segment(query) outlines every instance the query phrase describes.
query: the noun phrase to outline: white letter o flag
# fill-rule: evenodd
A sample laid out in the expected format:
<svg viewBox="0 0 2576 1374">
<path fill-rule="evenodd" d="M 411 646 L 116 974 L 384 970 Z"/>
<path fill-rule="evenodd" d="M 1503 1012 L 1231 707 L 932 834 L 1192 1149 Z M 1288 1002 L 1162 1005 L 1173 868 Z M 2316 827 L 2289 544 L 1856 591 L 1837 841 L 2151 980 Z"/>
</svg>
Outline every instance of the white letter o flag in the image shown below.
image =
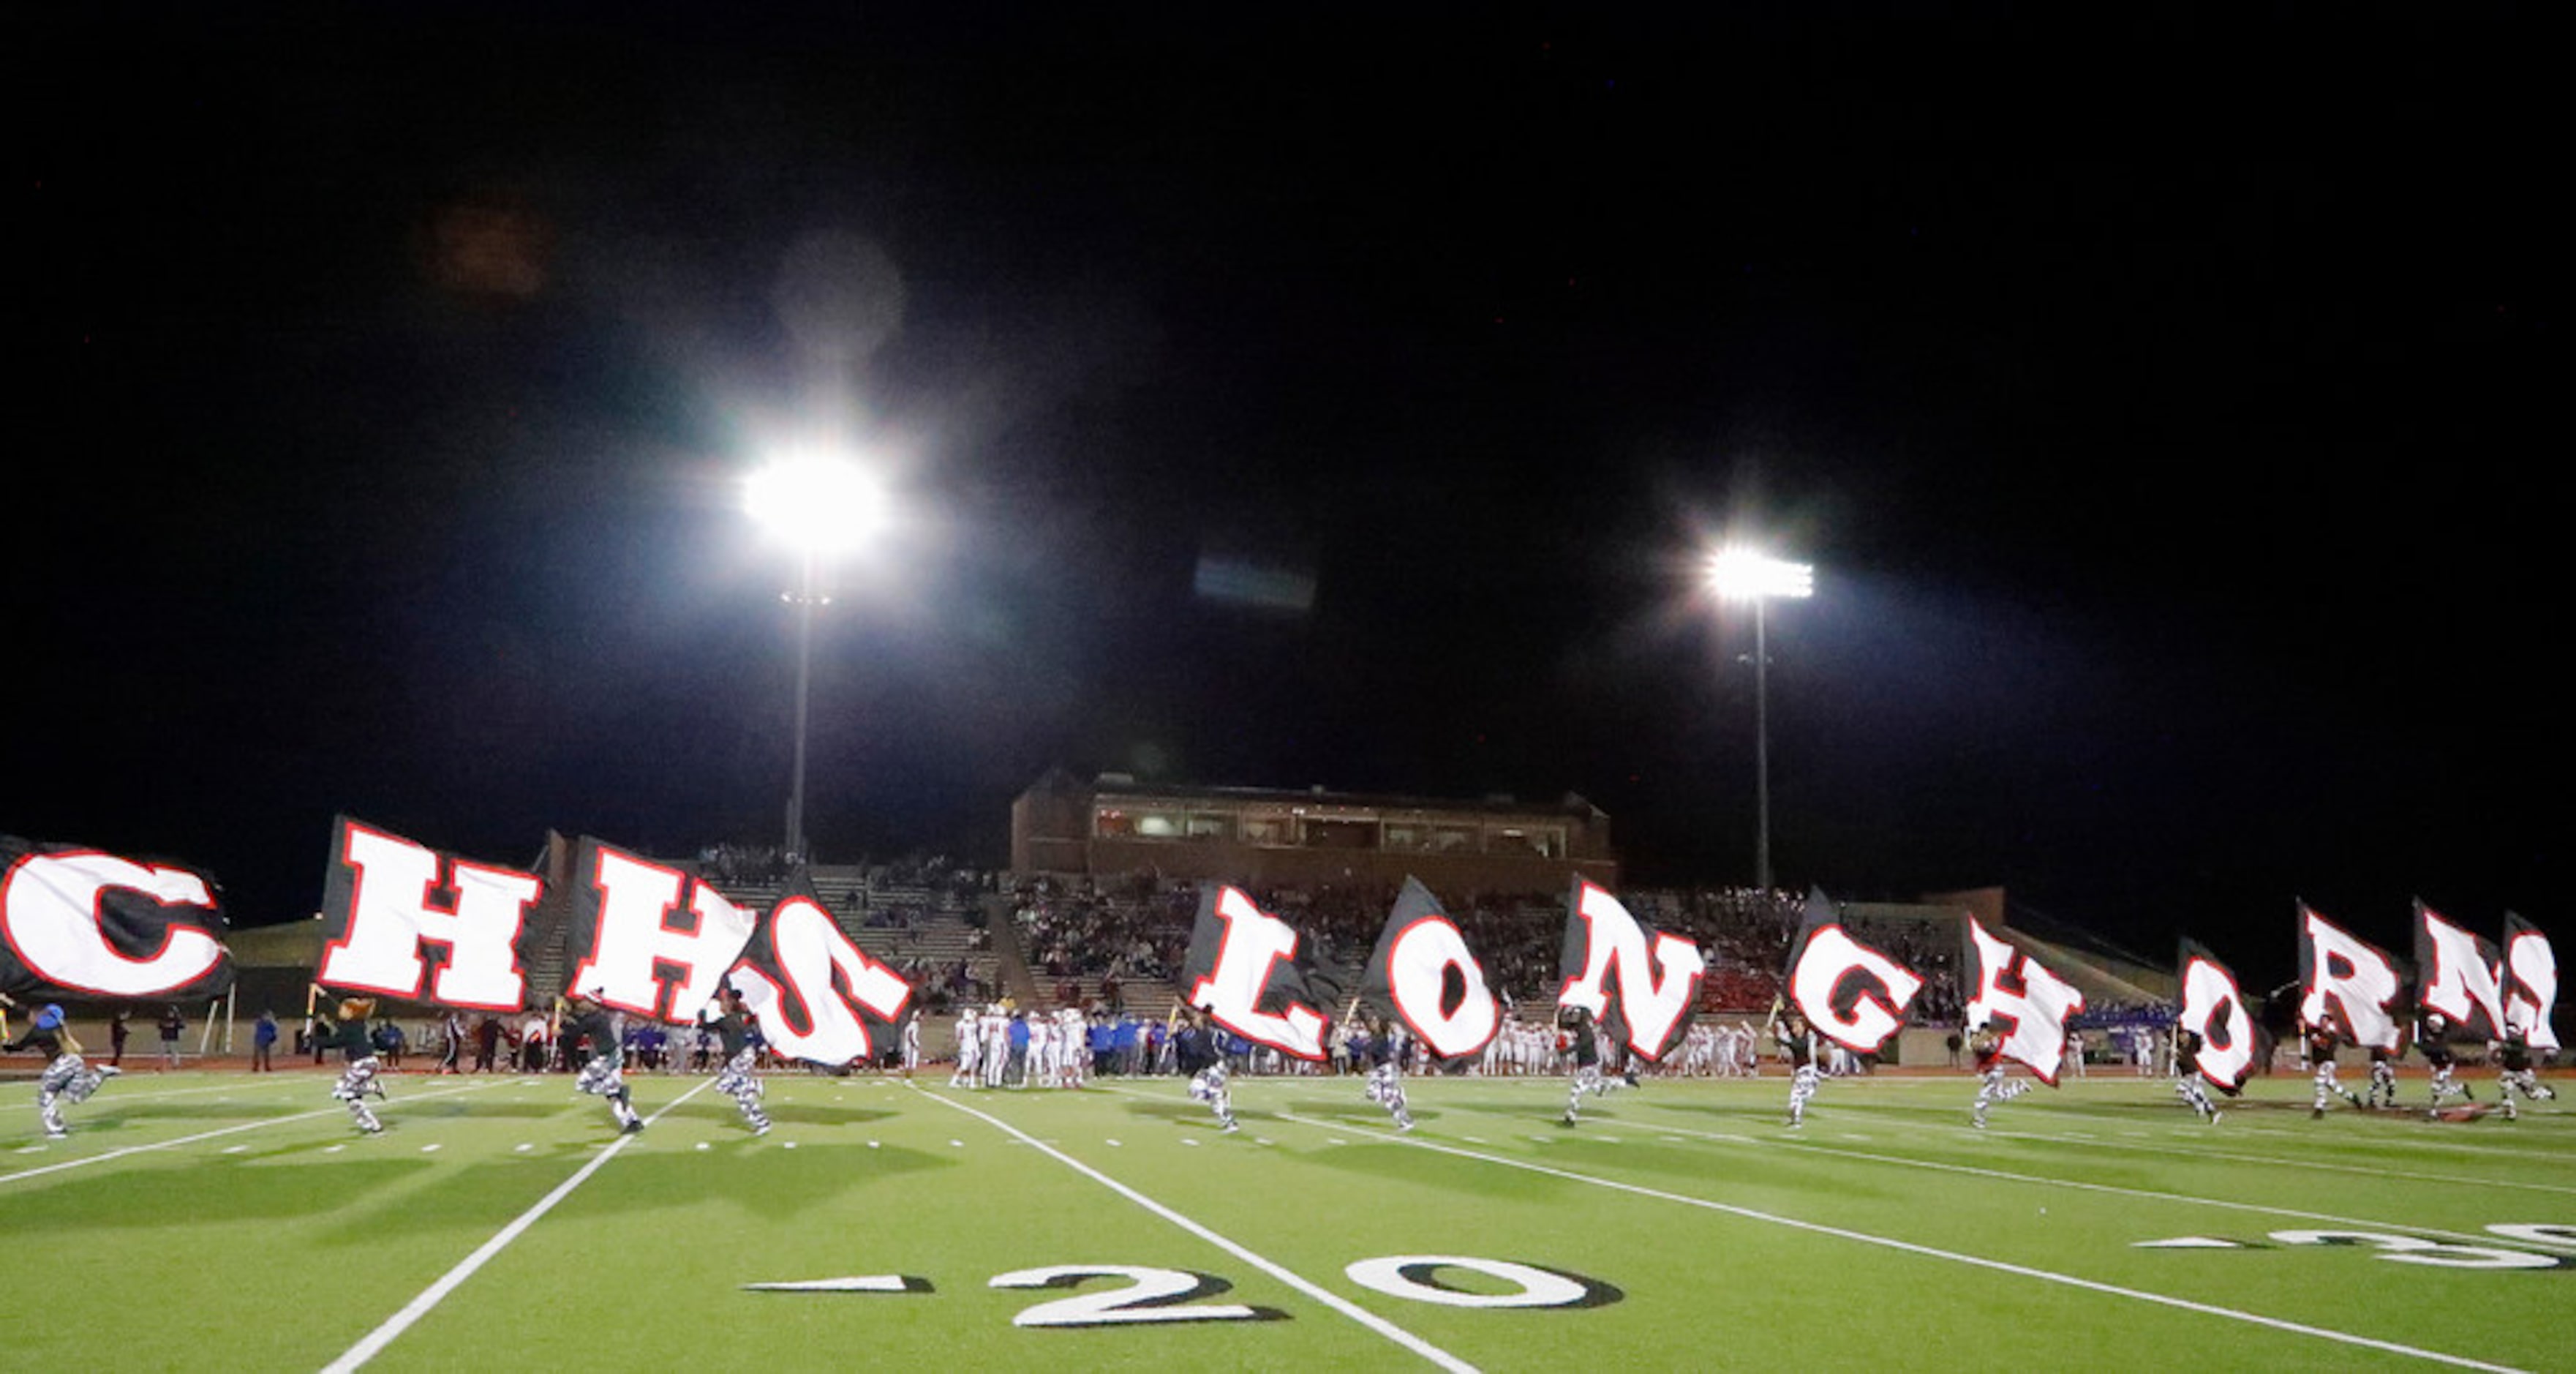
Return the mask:
<svg viewBox="0 0 2576 1374">
<path fill-rule="evenodd" d="M 1426 1255 L 1372 1258 L 1353 1262 L 1345 1268 L 1348 1278 L 1362 1286 L 1395 1297 L 1461 1308 L 1514 1308 L 1568 1306 L 1583 1304 L 1588 1292 L 1582 1284 L 1558 1274 L 1514 1262 L 1471 1257 Z M 1520 1286 L 1521 1292 L 1493 1294 L 1467 1292 L 1436 1286 L 1416 1277 L 1414 1272 L 1439 1268 L 1454 1268 L 1472 1271 Z"/>
</svg>

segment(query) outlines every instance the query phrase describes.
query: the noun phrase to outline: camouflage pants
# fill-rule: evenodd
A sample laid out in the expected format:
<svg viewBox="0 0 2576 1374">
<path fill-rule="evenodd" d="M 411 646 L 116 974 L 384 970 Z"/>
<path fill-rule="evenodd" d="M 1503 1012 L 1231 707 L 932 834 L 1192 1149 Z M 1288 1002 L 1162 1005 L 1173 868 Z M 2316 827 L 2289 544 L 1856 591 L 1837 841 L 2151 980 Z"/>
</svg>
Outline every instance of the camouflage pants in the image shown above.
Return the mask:
<svg viewBox="0 0 2576 1374">
<path fill-rule="evenodd" d="M 1817 1091 L 1821 1079 L 1815 1064 L 1808 1063 L 1795 1066 L 1789 1102 L 1789 1122 L 1793 1125 L 1802 1124 L 1804 1109 Z"/>
<path fill-rule="evenodd" d="M 1371 1070 L 1365 1090 L 1367 1099 L 1387 1109 L 1399 1126 L 1409 1129 L 1412 1123 L 1400 1075 L 1395 1065 L 1390 1063 L 1376 1066 Z"/>
<path fill-rule="evenodd" d="M 60 1102 L 66 1099 L 74 1103 L 86 1101 L 106 1076 L 102 1071 L 89 1069 L 78 1054 L 62 1053 L 51 1061 L 40 1080 L 37 1101 L 40 1117 L 48 1135 L 61 1135 L 67 1132 L 60 1110 Z"/>
<path fill-rule="evenodd" d="M 1626 1085 L 1621 1079 L 1605 1074 L 1597 1064 L 1578 1066 L 1572 1075 L 1565 1115 L 1569 1121 L 1578 1115 L 1578 1104 L 1585 1094 L 1606 1094 Z"/>
<path fill-rule="evenodd" d="M 1235 1119 L 1230 1109 L 1230 1094 L 1227 1087 L 1227 1071 L 1221 1063 L 1200 1071 L 1193 1079 L 1188 1090 L 1191 1097 L 1209 1104 L 1229 1130 L 1233 1128 Z"/>
<path fill-rule="evenodd" d="M 2314 1096 L 2312 1110 L 2321 1113 L 2334 1097 L 2339 1096 L 2356 1106 L 2360 1105 L 2359 1099 L 2339 1084 L 2335 1062 L 2330 1058 L 2315 1062 L 2314 1068 Z"/>
<path fill-rule="evenodd" d="M 755 1133 L 767 1130 L 771 1124 L 760 1105 L 764 1087 L 754 1073 L 758 1052 L 757 1048 L 747 1047 L 726 1062 L 713 1084 L 716 1091 L 731 1096 Z"/>
<path fill-rule="evenodd" d="M 575 1085 L 577 1092 L 601 1096 L 607 1099 L 614 1115 L 621 1125 L 630 1124 L 638 1118 L 630 1103 L 630 1092 L 622 1074 L 623 1052 L 611 1052 L 590 1058 L 580 1072 Z"/>
<path fill-rule="evenodd" d="M 2029 1089 L 2026 1081 L 2009 1079 L 2005 1069 L 1999 1065 L 1980 1074 L 1980 1086 L 1973 1108 L 1974 1124 L 1984 1126 L 1991 1105 L 2013 1099 Z"/>
<path fill-rule="evenodd" d="M 381 1097 L 383 1091 L 374 1084 L 381 1064 L 377 1057 L 371 1055 L 347 1064 L 331 1096 L 348 1104 L 355 1123 L 364 1131 L 371 1133 L 381 1129 L 381 1123 L 363 1099 L 371 1092 Z"/>
</svg>

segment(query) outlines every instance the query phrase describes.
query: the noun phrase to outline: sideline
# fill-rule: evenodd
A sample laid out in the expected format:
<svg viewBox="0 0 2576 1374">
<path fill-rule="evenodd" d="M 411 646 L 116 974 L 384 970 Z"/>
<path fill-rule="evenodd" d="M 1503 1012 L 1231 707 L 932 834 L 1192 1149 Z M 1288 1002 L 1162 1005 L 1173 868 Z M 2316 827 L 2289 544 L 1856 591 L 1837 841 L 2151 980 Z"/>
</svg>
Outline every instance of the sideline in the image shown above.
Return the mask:
<svg viewBox="0 0 2576 1374">
<path fill-rule="evenodd" d="M 346 1107 L 335 1106 L 236 1125 L 155 1143 L 129 1146 L 99 1154 L 0 1176 L 1 1185 L 138 1154 L 166 1149 L 252 1130 L 325 1116 L 346 1116 Z M 497 1081 L 413 1095 L 383 1103 L 379 1111 L 395 1111 L 414 1103 L 499 1086 Z"/>
<path fill-rule="evenodd" d="M 1442 1144 L 1412 1135 L 1401 1135 L 1283 1112 L 1278 1118 L 1324 1129 L 1330 1129 L 1671 1203 L 2054 1284 L 2232 1320 L 2299 1335 L 2460 1367 L 2506 1374 L 2526 1374 L 2516 1368 L 2104 1282 L 1849 1229 Z"/>
<path fill-rule="evenodd" d="M 623 1133 L 583 1167 L 498 1232 L 390 1318 L 323 1369 L 325 1374 L 342 1374 L 360 1368 L 424 1316 L 636 1138 Z M 712 1085 L 715 1080 L 711 1076 L 645 1119 L 648 1126 Z"/>
<path fill-rule="evenodd" d="M 1000 1119 L 944 1095 L 915 1086 L 913 1090 L 934 1101 L 977 1118 L 1083 1174 L 1156 1215 L 1283 1282 L 1453 1374 L 1478 1374 L 1477 1368 L 1442 1349 L 1165 1206 Z"/>
</svg>

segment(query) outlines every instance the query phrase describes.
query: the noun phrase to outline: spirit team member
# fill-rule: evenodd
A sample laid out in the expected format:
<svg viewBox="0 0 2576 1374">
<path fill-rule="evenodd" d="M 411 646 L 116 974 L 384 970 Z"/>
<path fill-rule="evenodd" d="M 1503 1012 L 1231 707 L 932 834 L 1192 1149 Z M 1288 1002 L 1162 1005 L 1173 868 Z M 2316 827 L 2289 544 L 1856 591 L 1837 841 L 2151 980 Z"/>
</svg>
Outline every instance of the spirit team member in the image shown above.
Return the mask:
<svg viewBox="0 0 2576 1374">
<path fill-rule="evenodd" d="M 2207 1090 L 2207 1081 L 2197 1066 L 2196 1057 L 2202 1045 L 2202 1038 L 2196 1032 L 2178 1027 L 2173 1041 L 2174 1053 L 2175 1093 L 2209 1124 L 2215 1126 L 2220 1119 L 2221 1113 L 2209 1096 Z"/>
<path fill-rule="evenodd" d="M 616 1016 L 599 1002 L 594 991 L 578 992 L 569 1003 L 576 1035 L 587 1037 L 587 1058 L 575 1084 L 577 1092 L 601 1096 L 606 1099 L 623 1133 L 638 1133 L 645 1124 L 631 1104 L 631 1091 L 622 1074 L 623 1052 Z"/>
<path fill-rule="evenodd" d="M 2321 1119 L 2331 1099 L 2338 1096 L 2356 1108 L 2363 1106 L 2360 1098 L 2348 1090 L 2342 1088 L 2337 1080 L 2335 1056 L 2342 1039 L 2341 1032 L 2332 1010 L 2326 1010 L 2304 1030 L 2306 1050 L 2313 1072 L 2315 1093 L 2311 1113 L 2312 1119 Z"/>
<path fill-rule="evenodd" d="M 1567 1106 L 1561 1122 L 1568 1127 L 1579 1124 L 1579 1102 L 1585 1094 L 1605 1095 L 1623 1086 L 1636 1087 L 1637 1081 L 1633 1071 L 1613 1078 L 1602 1070 L 1595 1022 L 1589 1012 L 1577 1008 L 1569 1010 L 1572 1017 L 1570 1053 L 1574 1068 L 1569 1084 Z"/>
<path fill-rule="evenodd" d="M 752 1015 L 738 989 L 728 985 L 721 990 L 718 1014 L 712 1023 L 721 1043 L 722 1067 L 713 1086 L 716 1091 L 733 1097 L 754 1137 L 766 1135 L 773 1125 L 759 1104 L 765 1087 L 755 1073 L 758 1047 L 751 1042 Z"/>
<path fill-rule="evenodd" d="M 2403 1047 L 2392 1049 L 2374 1045 L 2369 1047 L 2370 1069 L 2370 1081 L 2364 1095 L 2364 1105 L 2373 1108 L 2395 1108 L 2397 1096 L 2395 1062 L 2402 1055 Z"/>
<path fill-rule="evenodd" d="M 2008 1065 L 2003 1055 L 2003 1038 L 1989 1024 L 1975 1027 L 1970 1045 L 1980 1086 L 1973 1107 L 1972 1119 L 1974 1126 L 1981 1129 L 1987 1126 L 1990 1106 L 2014 1099 L 2028 1090 L 2028 1081 L 2008 1079 Z"/>
<path fill-rule="evenodd" d="M 369 1021 L 377 1006 L 374 998 L 348 998 L 317 1013 L 316 1046 L 337 1046 L 344 1059 L 343 1073 L 331 1096 L 345 1103 L 362 1134 L 380 1134 L 384 1127 L 364 1100 L 370 1094 L 382 1100 L 385 1091 L 375 1082 L 381 1065 L 369 1034 Z M 310 990 L 316 998 L 328 996 L 326 990 L 316 984 Z"/>
<path fill-rule="evenodd" d="M 2422 1052 L 2431 1070 L 2429 1113 L 2438 1114 L 2449 1097 L 2456 1095 L 2474 1103 L 2473 1091 L 2455 1079 L 2456 1058 L 2448 1043 L 2449 1024 L 2439 1012 L 2426 1011 L 2417 1020 L 2414 1030 L 2415 1046 Z"/>
<path fill-rule="evenodd" d="M 1789 1008 L 1775 1015 L 1769 1031 L 1791 1067 L 1792 1078 L 1787 1125 L 1791 1128 L 1802 1128 L 1804 1110 L 1819 1086 L 1819 1073 L 1815 1060 L 1815 1033 L 1800 1011 Z"/>
<path fill-rule="evenodd" d="M 1180 1072 L 1192 1075 L 1188 1091 L 1193 1099 L 1208 1103 L 1220 1121 L 1224 1132 L 1234 1133 L 1240 1126 L 1231 1110 L 1227 1083 L 1228 1071 L 1222 1054 L 1215 1045 L 1214 1034 L 1194 1009 L 1187 1022 L 1172 1039 Z"/>
<path fill-rule="evenodd" d="M 46 1058 L 47 1064 L 39 1080 L 37 1108 L 48 1139 L 62 1140 L 69 1134 L 59 1106 L 63 1098 L 75 1103 L 85 1102 L 105 1079 L 122 1073 L 114 1064 L 93 1070 L 86 1065 L 60 1005 L 49 1004 L 37 1010 L 25 1035 L 0 1047 L 11 1052 L 33 1050 Z M 6 1037 L 6 1013 L 0 1010 L 0 1038 Z M 0 1006 L 15 1005 L 0 997 Z"/>
<path fill-rule="evenodd" d="M 1382 1106 L 1390 1113 L 1401 1131 L 1410 1132 L 1415 1124 L 1409 1114 L 1405 1091 L 1402 1084 L 1399 1048 L 1388 1022 L 1381 1018 L 1376 1023 L 1368 1042 L 1369 1074 L 1365 1092 L 1369 1100 Z"/>
<path fill-rule="evenodd" d="M 2527 1100 L 2542 1101 L 2554 1099 L 2554 1089 L 2538 1081 L 2525 1035 L 2518 1031 L 2509 1031 L 2506 1037 L 2490 1046 L 2499 1066 L 2498 1092 L 2507 1120 L 2518 1118 L 2513 1096 L 2518 1092 Z"/>
</svg>

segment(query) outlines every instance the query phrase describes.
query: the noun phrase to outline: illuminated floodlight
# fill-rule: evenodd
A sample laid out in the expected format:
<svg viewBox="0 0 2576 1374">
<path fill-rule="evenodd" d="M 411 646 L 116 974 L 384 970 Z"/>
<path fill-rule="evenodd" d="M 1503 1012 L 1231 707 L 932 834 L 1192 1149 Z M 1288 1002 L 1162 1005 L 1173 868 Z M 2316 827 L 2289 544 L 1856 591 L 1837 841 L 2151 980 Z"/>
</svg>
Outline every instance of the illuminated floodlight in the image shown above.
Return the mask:
<svg viewBox="0 0 2576 1374">
<path fill-rule="evenodd" d="M 1727 600 L 1805 599 L 1813 594 L 1813 565 L 1785 562 L 1743 546 L 1729 546 L 1718 551 L 1710 559 L 1707 581 L 1711 591 Z"/>
<path fill-rule="evenodd" d="M 857 547 L 872 534 L 885 513 L 885 495 L 874 477 L 855 463 L 838 457 L 799 455 L 780 459 L 752 473 L 746 482 L 746 508 L 755 520 L 801 553 L 816 556 L 847 552 Z"/>
</svg>

